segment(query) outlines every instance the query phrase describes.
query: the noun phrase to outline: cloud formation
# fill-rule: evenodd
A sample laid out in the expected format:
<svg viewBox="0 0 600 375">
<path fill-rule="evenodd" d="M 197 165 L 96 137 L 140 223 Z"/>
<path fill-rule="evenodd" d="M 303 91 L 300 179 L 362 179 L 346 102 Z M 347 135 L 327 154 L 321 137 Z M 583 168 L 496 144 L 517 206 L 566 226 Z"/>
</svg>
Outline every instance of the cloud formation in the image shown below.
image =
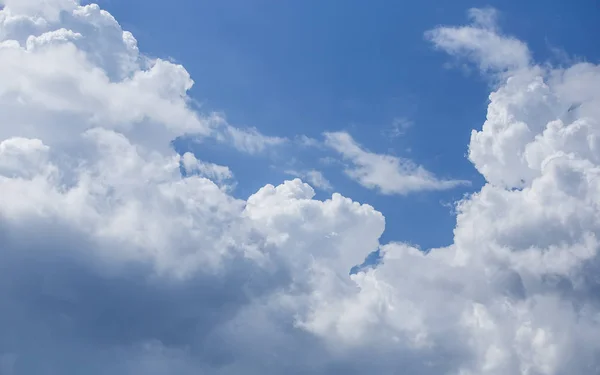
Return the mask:
<svg viewBox="0 0 600 375">
<path fill-rule="evenodd" d="M 512 70 L 529 67 L 531 59 L 531 54 L 526 44 L 515 38 L 501 34 L 496 25 L 497 11 L 491 7 L 482 9 L 470 9 L 468 14 L 473 23 L 467 26 L 453 27 L 438 27 L 426 33 L 426 38 L 433 42 L 436 47 L 445 51 L 451 55 L 468 57 L 472 61 L 478 64 L 479 68 L 484 71 L 499 71 Z"/>
<path fill-rule="evenodd" d="M 412 374 L 545 375 L 597 373 L 600 367 L 598 254 L 600 174 L 599 129 L 600 67 L 582 63 L 566 69 L 549 69 L 530 64 L 521 65 L 491 94 L 486 122 L 470 139 L 470 158 L 488 182 L 481 190 L 459 203 L 453 245 L 423 252 L 403 243 L 379 244 L 386 222 L 380 212 L 334 193 L 329 201 L 315 201 L 313 188 L 298 179 L 262 188 L 246 200 L 233 198 L 218 184 L 231 176 L 229 169 L 175 154 L 168 146 L 173 137 L 189 132 L 217 137 L 220 128 L 186 106 L 190 77 L 182 66 L 141 56 L 132 35 L 121 30 L 112 16 L 95 5 L 81 6 L 72 1 L 8 1 L 0 14 L 0 261 L 0 373 L 5 374 L 262 374 L 266 373 L 313 374 L 395 374 L 399 369 Z M 490 40 L 512 46 L 521 54 L 521 45 L 488 26 L 489 18 L 483 10 L 467 29 L 486 36 L 446 48 L 452 54 L 467 48 L 466 56 L 485 66 L 511 67 L 518 59 L 499 59 L 487 44 Z M 399 160 L 366 152 L 344 133 L 329 133 L 328 140 L 358 166 L 357 178 L 367 179 L 382 161 L 390 177 L 398 173 Z M 382 264 L 350 276 L 348 271 L 378 247 L 382 255 Z"/>
<path fill-rule="evenodd" d="M 322 172 L 315 170 L 295 171 L 297 170 L 287 170 L 286 174 L 304 179 L 309 182 L 312 187 L 326 191 L 332 191 L 333 187 L 329 180 L 324 176 Z"/>
<path fill-rule="evenodd" d="M 325 134 L 325 143 L 334 150 L 341 154 L 344 159 L 350 161 L 353 165 L 345 169 L 346 174 L 366 188 L 375 189 L 384 194 L 399 194 L 403 195 L 418 191 L 444 190 L 468 184 L 468 181 L 452 180 L 441 180 L 423 167 L 409 160 L 390 155 L 372 153 L 364 149 L 347 132 L 331 132 Z"/>
</svg>

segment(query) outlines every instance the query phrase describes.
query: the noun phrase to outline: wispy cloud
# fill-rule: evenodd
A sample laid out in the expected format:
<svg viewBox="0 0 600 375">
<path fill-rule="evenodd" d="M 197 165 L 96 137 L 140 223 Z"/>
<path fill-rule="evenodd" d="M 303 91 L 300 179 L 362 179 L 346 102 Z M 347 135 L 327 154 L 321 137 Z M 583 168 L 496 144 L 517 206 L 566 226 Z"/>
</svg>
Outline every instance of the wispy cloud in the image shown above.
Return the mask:
<svg viewBox="0 0 600 375">
<path fill-rule="evenodd" d="M 344 170 L 346 174 L 366 188 L 379 190 L 382 194 L 398 194 L 402 195 L 414 192 L 428 190 L 443 190 L 469 184 L 469 181 L 457 180 L 447 180 L 439 179 L 423 167 L 409 160 L 390 155 L 373 153 L 366 150 L 359 144 L 346 132 L 325 133 L 325 143 L 334 150 L 341 154 L 343 158 L 352 164 Z"/>
<path fill-rule="evenodd" d="M 280 145 L 286 142 L 286 139 L 281 137 L 266 136 L 261 133 L 255 128 L 250 128 L 242 129 L 228 126 L 225 133 L 229 136 L 234 146 L 238 149 L 252 154 L 264 151 L 267 147 L 272 146 Z"/>
<path fill-rule="evenodd" d="M 438 48 L 453 56 L 466 57 L 479 65 L 481 71 L 499 72 L 513 70 L 529 66 L 531 59 L 530 51 L 524 42 L 509 36 L 502 35 L 497 28 L 497 10 L 491 8 L 471 9 L 468 13 L 472 23 L 467 26 L 450 27 L 442 26 L 426 32 L 425 36 Z"/>
<path fill-rule="evenodd" d="M 229 167 L 199 160 L 191 152 L 187 152 L 181 156 L 181 163 L 185 171 L 186 175 L 198 175 L 209 179 L 216 183 L 219 186 L 227 190 L 231 190 L 235 187 L 235 183 L 233 180 L 234 176 Z"/>
<path fill-rule="evenodd" d="M 287 138 L 264 135 L 254 127 L 242 128 L 236 127 L 228 123 L 223 115 L 215 113 L 210 116 L 210 121 L 213 125 L 215 129 L 214 136 L 218 141 L 230 145 L 239 151 L 251 154 L 255 154 L 263 152 L 269 147 L 282 145 L 288 141 Z"/>
<path fill-rule="evenodd" d="M 405 117 L 397 117 L 393 119 L 391 124 L 388 128 L 383 131 L 383 135 L 391 139 L 397 138 L 403 135 L 407 132 L 409 128 L 413 126 L 413 122 Z"/>
<path fill-rule="evenodd" d="M 322 148 L 323 146 L 322 142 L 314 138 L 309 137 L 305 135 L 300 135 L 295 138 L 295 142 L 300 146 L 310 148 L 308 147 L 317 148 Z"/>
</svg>

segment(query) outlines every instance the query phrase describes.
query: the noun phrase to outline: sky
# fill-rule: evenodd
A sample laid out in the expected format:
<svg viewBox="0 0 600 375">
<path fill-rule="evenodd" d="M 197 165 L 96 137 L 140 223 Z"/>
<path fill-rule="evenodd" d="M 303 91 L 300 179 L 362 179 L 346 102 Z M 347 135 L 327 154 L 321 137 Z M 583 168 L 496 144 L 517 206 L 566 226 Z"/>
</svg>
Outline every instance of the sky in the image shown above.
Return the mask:
<svg viewBox="0 0 600 375">
<path fill-rule="evenodd" d="M 600 372 L 600 302 L 598 295 L 600 216 L 600 49 L 596 41 L 600 11 L 596 2 L 424 1 L 406 4 L 390 1 L 305 2 L 243 1 L 159 1 L 0 0 L 0 271 L 0 375 L 39 374 L 347 374 L 550 375 Z"/>
</svg>

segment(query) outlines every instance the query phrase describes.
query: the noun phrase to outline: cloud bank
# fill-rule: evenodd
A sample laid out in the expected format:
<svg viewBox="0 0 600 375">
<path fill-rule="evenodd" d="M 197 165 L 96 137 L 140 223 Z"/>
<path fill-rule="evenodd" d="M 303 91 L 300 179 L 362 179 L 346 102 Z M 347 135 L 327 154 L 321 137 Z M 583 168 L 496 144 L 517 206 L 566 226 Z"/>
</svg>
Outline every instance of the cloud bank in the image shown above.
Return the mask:
<svg viewBox="0 0 600 375">
<path fill-rule="evenodd" d="M 492 69 L 506 71 L 508 76 L 490 96 L 487 118 L 481 130 L 472 132 L 469 157 L 488 182 L 481 190 L 459 203 L 453 245 L 424 252 L 402 243 L 379 244 L 386 223 L 381 212 L 336 194 L 326 201 L 313 200 L 314 190 L 298 179 L 263 187 L 245 201 L 231 197 L 219 184 L 232 176 L 228 168 L 175 154 L 168 145 L 175 135 L 193 134 L 224 139 L 234 147 L 239 137 L 189 109 L 186 92 L 193 82 L 182 66 L 142 56 L 131 33 L 122 30 L 112 16 L 95 5 L 81 6 L 73 1 L 8 1 L 0 14 L 0 304 L 0 373 L 5 374 L 282 374 L 394 373 L 474 375 L 596 373 L 600 370 L 598 247 L 600 224 L 600 147 L 600 66 L 582 63 L 565 69 L 546 69 L 529 62 L 525 45 L 490 28 L 490 15 L 481 10 L 470 27 L 434 29 L 438 47 Z M 349 276 L 349 270 L 378 247 L 383 257 L 379 266 Z M 331 136 L 336 145 L 351 145 L 355 157 L 371 156 L 340 134 Z M 499 57 L 494 49 L 500 44 L 508 53 Z M 243 146 L 256 151 L 255 137 Z"/>
</svg>

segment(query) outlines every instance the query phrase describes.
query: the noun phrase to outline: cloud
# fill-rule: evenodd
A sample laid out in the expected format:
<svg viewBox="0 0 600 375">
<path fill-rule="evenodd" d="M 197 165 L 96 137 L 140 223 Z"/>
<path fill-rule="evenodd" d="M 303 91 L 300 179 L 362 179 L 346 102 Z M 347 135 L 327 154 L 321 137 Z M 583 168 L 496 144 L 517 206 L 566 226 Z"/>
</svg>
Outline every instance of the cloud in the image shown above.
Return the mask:
<svg viewBox="0 0 600 375">
<path fill-rule="evenodd" d="M 4 98 L 0 106 L 0 122 L 20 121 L 0 129 L 0 137 L 22 136 L 43 138 L 46 143 L 53 145 L 72 135 L 73 128 L 65 129 L 65 123 L 77 125 L 79 131 L 98 126 L 121 132 L 130 138 L 153 148 L 166 147 L 163 139 L 188 134 L 200 138 L 213 137 L 232 146 L 251 153 L 276 143 L 278 139 L 264 136 L 255 130 L 240 130 L 213 114 L 203 116 L 191 110 L 187 93 L 194 83 L 184 67 L 161 59 L 150 59 L 139 53 L 136 40 L 130 32 L 123 31 L 114 17 L 96 5 L 76 6 L 73 1 L 50 1 L 8 2 L 1 18 L 3 33 L 0 68 L 0 78 L 3 83 L 0 93 Z M 31 110 L 26 116 L 17 116 L 14 112 L 26 106 Z M 48 12 L 61 12 L 60 22 L 57 17 L 40 18 Z M 45 126 L 33 126 L 45 117 L 57 122 L 46 121 Z"/>
<path fill-rule="evenodd" d="M 377 189 L 384 194 L 406 194 L 417 191 L 432 190 L 444 190 L 467 184 L 467 181 L 451 180 L 441 180 L 421 166 L 415 164 L 409 160 L 389 155 L 372 153 L 362 148 L 348 133 L 342 132 L 325 133 L 326 144 L 333 149 L 341 154 L 344 159 L 349 160 L 353 165 L 345 170 L 347 175 L 369 189 Z"/>
<path fill-rule="evenodd" d="M 384 131 L 384 135 L 392 139 L 398 138 L 400 136 L 404 135 L 409 128 L 413 126 L 413 122 L 405 118 L 401 117 L 396 117 L 398 118 L 394 118 L 390 127 Z"/>
<path fill-rule="evenodd" d="M 435 46 L 451 55 L 459 57 L 466 57 L 479 65 L 482 71 L 500 72 L 528 67 L 531 60 L 531 54 L 526 44 L 512 37 L 503 35 L 498 32 L 496 23 L 497 11 L 491 8 L 483 9 L 470 9 L 469 14 L 473 24 L 467 26 L 453 27 L 441 26 L 429 31 L 425 35 Z"/>
<path fill-rule="evenodd" d="M 287 141 L 285 138 L 279 137 L 266 136 L 262 134 L 255 128 L 241 129 L 231 126 L 227 126 L 223 135 L 219 135 L 218 139 L 227 141 L 228 140 L 239 150 L 252 154 L 259 153 L 272 146 L 281 145 Z"/>
<path fill-rule="evenodd" d="M 230 169 L 226 166 L 223 166 L 199 160 L 190 152 L 187 152 L 182 155 L 181 161 L 186 175 L 192 175 L 196 174 L 209 179 L 219 185 L 228 189 L 234 188 L 232 185 L 227 185 L 226 183 L 232 180 L 234 176 Z"/>
<path fill-rule="evenodd" d="M 305 179 L 309 182 L 312 186 L 325 191 L 332 191 L 333 187 L 328 179 L 324 176 L 322 172 L 315 170 L 299 171 L 291 170 L 287 170 L 286 174 Z"/>
<path fill-rule="evenodd" d="M 314 189 L 298 179 L 264 187 L 245 200 L 234 198 L 217 184 L 231 175 L 228 169 L 170 151 L 171 137 L 192 131 L 215 136 L 211 122 L 187 108 L 185 92 L 191 81 L 182 66 L 146 59 L 134 50 L 130 35 L 118 30 L 111 16 L 95 7 L 62 7 L 69 2 L 10 2 L 0 13 L 0 76 L 0 264 L 0 370 L 4 374 L 205 374 L 335 374 L 392 373 L 474 375 L 596 373 L 600 365 L 598 254 L 600 227 L 600 149 L 597 145 L 600 101 L 600 67 L 582 63 L 565 69 L 543 69 L 532 64 L 512 72 L 491 95 L 486 122 L 471 138 L 470 159 L 487 180 L 485 187 L 460 202 L 453 243 L 447 247 L 422 251 L 403 243 L 380 244 L 386 218 L 374 208 L 334 193 L 327 201 L 314 200 Z M 364 171 L 381 162 L 389 178 L 405 167 L 402 160 L 365 151 L 345 133 L 329 133 L 326 138 Z M 380 249 L 382 264 L 350 276 L 349 270 L 373 250 Z M 196 173 L 182 175 L 181 166 Z M 490 22 L 480 13 L 478 23 Z M 150 104 L 128 94 L 142 95 Z M 411 165 L 413 175 L 423 170 Z"/>
<path fill-rule="evenodd" d="M 323 147 L 322 142 L 316 139 L 309 137 L 305 135 L 300 135 L 295 138 L 295 142 L 301 146 L 303 147 L 310 148 L 319 148 Z"/>
<path fill-rule="evenodd" d="M 48 0 L 44 1 L 34 0 L 0 0 L 0 5 L 5 6 L 9 11 L 21 16 L 34 17 L 43 16 L 37 19 L 41 22 L 48 20 L 53 22 L 57 22 L 62 11 L 71 11 L 76 8 L 77 2 L 73 0 Z"/>
<path fill-rule="evenodd" d="M 233 198 L 219 185 L 233 177 L 229 168 L 198 160 L 192 154 L 176 155 L 168 146 L 174 137 L 188 133 L 216 138 L 249 152 L 258 152 L 282 139 L 264 137 L 256 130 L 239 130 L 211 115 L 203 117 L 189 109 L 186 93 L 193 83 L 183 67 L 161 60 L 151 60 L 139 54 L 132 35 L 121 30 L 112 16 L 93 5 L 65 8 L 50 2 L 10 3 L 0 12 L 2 83 L 0 98 L 0 227 L 1 276 L 0 363 L 3 373 L 28 374 L 48 372 L 77 373 L 84 367 L 87 373 L 159 374 L 168 373 L 264 373 L 268 364 L 283 371 L 289 366 L 301 366 L 311 356 L 322 372 L 330 361 L 321 352 L 318 338 L 294 327 L 294 311 L 280 294 L 307 289 L 312 268 L 335 259 L 340 279 L 363 258 L 363 248 L 374 248 L 383 229 L 382 214 L 337 195 L 324 202 L 312 200 L 314 190 L 299 180 L 264 187 L 246 201 Z M 259 334 L 267 340 L 260 349 L 253 343 Z M 61 16 L 45 18 L 45 6 Z M 350 231 L 361 237 L 347 244 Z"/>
</svg>

